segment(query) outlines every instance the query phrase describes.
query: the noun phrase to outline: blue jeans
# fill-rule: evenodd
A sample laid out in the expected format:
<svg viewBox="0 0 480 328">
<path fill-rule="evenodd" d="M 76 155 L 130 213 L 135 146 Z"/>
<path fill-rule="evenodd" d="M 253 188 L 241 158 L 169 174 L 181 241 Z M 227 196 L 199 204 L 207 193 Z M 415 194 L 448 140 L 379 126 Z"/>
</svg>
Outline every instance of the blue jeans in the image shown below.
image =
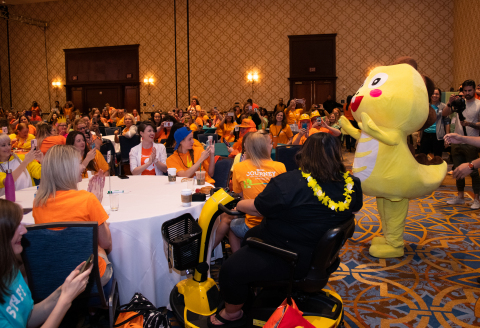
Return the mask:
<svg viewBox="0 0 480 328">
<path fill-rule="evenodd" d="M 240 218 L 236 219 L 233 219 L 230 224 L 230 228 L 233 232 L 238 238 L 243 239 L 243 238 L 248 230 L 250 229 L 245 223 L 245 218 Z"/>
</svg>

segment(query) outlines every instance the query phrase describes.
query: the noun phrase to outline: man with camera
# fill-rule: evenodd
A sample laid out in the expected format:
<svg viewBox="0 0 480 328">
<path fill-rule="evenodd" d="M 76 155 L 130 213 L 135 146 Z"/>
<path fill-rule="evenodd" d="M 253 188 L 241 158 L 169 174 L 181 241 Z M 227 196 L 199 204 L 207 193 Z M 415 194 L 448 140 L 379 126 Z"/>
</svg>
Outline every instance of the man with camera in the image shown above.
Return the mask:
<svg viewBox="0 0 480 328">
<path fill-rule="evenodd" d="M 458 95 L 452 95 L 442 113 L 443 116 L 449 116 L 452 112 L 456 114 L 452 119 L 452 124 L 455 124 L 455 133 L 446 135 L 445 140 L 452 144 L 451 154 L 455 168 L 453 175 L 456 181 L 458 196 L 448 200 L 446 204 L 455 205 L 460 205 L 465 203 L 464 197 L 465 177 L 470 174 L 472 181 L 472 186 L 474 193 L 474 201 L 470 209 L 480 209 L 479 197 L 480 189 L 480 177 L 478 171 L 480 164 L 477 148 L 480 144 L 477 139 L 480 141 L 479 135 L 480 125 L 479 119 L 480 109 L 480 100 L 475 98 L 475 91 L 476 85 L 473 80 L 467 80 L 462 83 L 461 91 L 463 92 L 464 98 Z"/>
</svg>

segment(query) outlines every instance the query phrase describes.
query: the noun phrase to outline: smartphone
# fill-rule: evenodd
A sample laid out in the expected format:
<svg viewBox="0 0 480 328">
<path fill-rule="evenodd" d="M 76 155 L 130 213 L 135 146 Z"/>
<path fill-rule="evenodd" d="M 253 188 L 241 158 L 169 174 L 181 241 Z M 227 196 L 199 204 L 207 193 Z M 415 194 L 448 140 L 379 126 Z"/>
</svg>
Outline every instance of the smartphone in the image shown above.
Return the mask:
<svg viewBox="0 0 480 328">
<path fill-rule="evenodd" d="M 31 140 L 31 148 L 32 150 L 36 150 L 37 146 L 37 141 L 38 140 L 35 139 Z"/>
<path fill-rule="evenodd" d="M 233 117 L 234 115 L 234 113 L 232 112 L 228 112 L 227 115 Z"/>
<path fill-rule="evenodd" d="M 321 117 L 317 117 L 317 122 L 321 123 L 322 122 L 322 118 Z"/>
<path fill-rule="evenodd" d="M 129 179 L 129 177 L 125 175 L 119 175 L 118 178 L 123 179 Z"/>
<path fill-rule="evenodd" d="M 308 127 L 308 123 L 302 123 L 302 129 L 307 129 Z"/>
<path fill-rule="evenodd" d="M 93 262 L 94 256 L 92 253 L 85 263 L 81 269 L 79 273 L 80 274 L 81 274 L 87 270 L 88 270 L 91 265 L 93 265 Z"/>
<path fill-rule="evenodd" d="M 8 127 L 2 127 L 2 132 L 6 134 L 8 134 Z"/>
<path fill-rule="evenodd" d="M 165 121 L 164 123 L 164 127 L 172 127 L 173 126 L 173 122 L 169 121 Z"/>
<path fill-rule="evenodd" d="M 111 159 L 111 153 L 110 149 L 107 153 L 107 163 L 110 163 Z"/>
<path fill-rule="evenodd" d="M 224 137 L 223 142 L 227 147 L 230 147 L 230 144 Z"/>
<path fill-rule="evenodd" d="M 237 126 L 239 125 L 235 126 L 234 130 L 237 131 L 239 131 L 239 126 Z"/>
<path fill-rule="evenodd" d="M 252 110 L 252 106 L 248 106 L 248 110 L 251 111 Z"/>
</svg>

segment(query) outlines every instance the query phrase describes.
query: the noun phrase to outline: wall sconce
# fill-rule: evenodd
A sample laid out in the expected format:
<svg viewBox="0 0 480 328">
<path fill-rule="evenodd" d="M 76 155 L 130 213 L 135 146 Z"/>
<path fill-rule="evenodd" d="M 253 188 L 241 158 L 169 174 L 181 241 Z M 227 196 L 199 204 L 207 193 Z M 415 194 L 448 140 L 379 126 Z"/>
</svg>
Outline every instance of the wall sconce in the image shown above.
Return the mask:
<svg viewBox="0 0 480 328">
<path fill-rule="evenodd" d="M 52 86 L 55 88 L 57 88 L 61 86 L 63 84 L 60 82 L 52 82 Z"/>
<path fill-rule="evenodd" d="M 258 72 L 249 72 L 247 75 L 247 81 L 252 84 L 252 94 L 251 98 L 253 99 L 254 91 L 254 83 L 258 83 L 259 79 L 259 77 Z"/>
<path fill-rule="evenodd" d="M 150 97 L 151 87 L 154 83 L 154 80 L 151 76 L 150 78 L 144 78 L 143 83 L 147 86 L 148 96 L 148 102 L 150 102 Z M 153 106 L 152 104 L 152 108 L 153 110 Z M 143 115 L 145 112 L 144 110 Z"/>
</svg>

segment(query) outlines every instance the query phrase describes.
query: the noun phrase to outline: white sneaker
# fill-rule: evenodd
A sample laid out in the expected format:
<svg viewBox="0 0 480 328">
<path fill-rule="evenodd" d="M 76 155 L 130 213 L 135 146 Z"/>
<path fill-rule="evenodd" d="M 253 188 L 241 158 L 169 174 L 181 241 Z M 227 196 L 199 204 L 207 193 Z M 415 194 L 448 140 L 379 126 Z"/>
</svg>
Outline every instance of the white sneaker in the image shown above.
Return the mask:
<svg viewBox="0 0 480 328">
<path fill-rule="evenodd" d="M 447 199 L 447 204 L 452 205 L 463 205 L 465 202 L 464 198 L 459 198 L 458 196 L 453 198 L 452 198 L 448 200 Z"/>
<path fill-rule="evenodd" d="M 475 199 L 470 208 L 474 210 L 479 209 L 480 209 L 480 204 L 479 200 L 477 200 Z"/>
</svg>

